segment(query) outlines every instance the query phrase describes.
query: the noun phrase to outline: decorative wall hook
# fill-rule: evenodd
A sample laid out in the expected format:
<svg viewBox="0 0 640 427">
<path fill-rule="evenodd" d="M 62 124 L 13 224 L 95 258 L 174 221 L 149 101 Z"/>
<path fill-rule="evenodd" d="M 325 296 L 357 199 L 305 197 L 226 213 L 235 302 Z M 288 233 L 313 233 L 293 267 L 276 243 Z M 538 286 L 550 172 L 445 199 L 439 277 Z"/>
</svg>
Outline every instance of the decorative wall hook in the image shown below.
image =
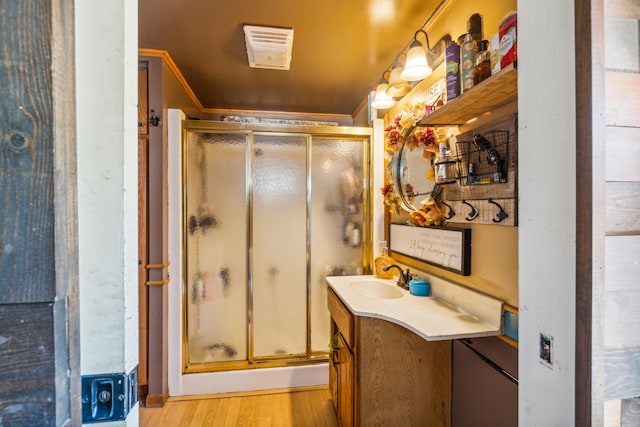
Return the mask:
<svg viewBox="0 0 640 427">
<path fill-rule="evenodd" d="M 149 124 L 152 126 L 156 127 L 160 125 L 160 117 L 155 114 L 155 110 L 153 109 L 150 110 Z"/>
<path fill-rule="evenodd" d="M 494 217 L 493 222 L 497 223 L 501 222 L 508 217 L 508 215 L 504 210 L 500 204 L 495 201 L 491 198 L 490 199 L 489 197 L 488 202 L 495 205 L 499 208 L 499 212 L 497 214 L 497 219 L 495 218 Z"/>
<path fill-rule="evenodd" d="M 452 218 L 456 215 L 456 213 L 450 205 L 443 201 L 440 203 L 448 208 L 448 214 L 443 218 L 447 220 L 448 220 Z"/>
<path fill-rule="evenodd" d="M 473 221 L 479 214 L 479 212 L 477 208 L 476 208 L 465 200 L 462 200 L 462 203 L 465 204 L 471 208 L 471 210 L 469 214 L 465 219 L 468 221 Z"/>
</svg>

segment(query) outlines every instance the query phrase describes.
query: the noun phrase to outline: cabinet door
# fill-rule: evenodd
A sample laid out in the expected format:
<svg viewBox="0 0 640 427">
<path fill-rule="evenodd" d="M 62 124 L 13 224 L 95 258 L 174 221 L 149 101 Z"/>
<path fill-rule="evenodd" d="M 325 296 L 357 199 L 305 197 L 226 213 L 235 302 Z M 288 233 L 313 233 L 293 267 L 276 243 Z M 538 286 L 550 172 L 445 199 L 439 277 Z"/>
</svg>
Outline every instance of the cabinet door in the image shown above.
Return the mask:
<svg viewBox="0 0 640 427">
<path fill-rule="evenodd" d="M 349 427 L 353 426 L 354 388 L 354 358 L 342 335 L 343 334 L 339 334 L 337 374 L 338 373 L 337 389 L 338 399 L 338 416 L 341 427 Z"/>
<path fill-rule="evenodd" d="M 458 341 L 453 341 L 452 427 L 507 427 L 518 426 L 518 385 L 500 372 L 468 347 Z M 517 359 L 517 352 L 514 348 L 511 357 Z"/>
<path fill-rule="evenodd" d="M 330 344 L 329 367 L 329 387 L 334 407 L 337 414 L 338 406 L 338 374 L 339 362 L 338 358 L 339 350 L 339 333 L 335 324 L 332 319 L 331 324 L 331 331 L 333 337 Z"/>
</svg>

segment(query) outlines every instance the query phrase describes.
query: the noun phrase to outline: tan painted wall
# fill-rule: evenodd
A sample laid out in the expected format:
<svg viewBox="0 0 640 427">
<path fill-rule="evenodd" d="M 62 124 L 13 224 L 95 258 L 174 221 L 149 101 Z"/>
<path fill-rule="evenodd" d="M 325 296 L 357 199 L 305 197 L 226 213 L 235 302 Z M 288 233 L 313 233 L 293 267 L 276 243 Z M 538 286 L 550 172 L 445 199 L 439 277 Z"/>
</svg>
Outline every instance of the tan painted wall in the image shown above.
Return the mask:
<svg viewBox="0 0 640 427">
<path fill-rule="evenodd" d="M 163 61 L 162 65 L 163 87 L 163 100 L 164 108 L 170 108 L 179 109 L 184 112 L 186 117 L 201 117 L 202 115 L 197 107 L 190 98 L 165 62 Z"/>
<path fill-rule="evenodd" d="M 518 227 L 487 225 L 469 225 L 472 231 L 472 246 L 471 275 L 466 277 L 426 264 L 420 265 L 420 270 L 453 281 L 498 298 L 515 307 L 518 307 Z M 488 39 L 497 32 L 499 22 L 508 12 L 516 9 L 516 2 L 512 0 L 486 1 L 455 1 L 427 30 L 432 46 L 444 35 L 449 33 L 454 40 L 467 31 L 467 19 L 474 13 L 480 13 L 483 18 L 484 38 Z M 414 90 L 389 110 L 385 117 L 385 122 L 390 123 L 397 114 L 410 109 L 411 105 L 432 85 L 443 76 L 443 64 L 432 75 L 417 85 Z"/>
</svg>

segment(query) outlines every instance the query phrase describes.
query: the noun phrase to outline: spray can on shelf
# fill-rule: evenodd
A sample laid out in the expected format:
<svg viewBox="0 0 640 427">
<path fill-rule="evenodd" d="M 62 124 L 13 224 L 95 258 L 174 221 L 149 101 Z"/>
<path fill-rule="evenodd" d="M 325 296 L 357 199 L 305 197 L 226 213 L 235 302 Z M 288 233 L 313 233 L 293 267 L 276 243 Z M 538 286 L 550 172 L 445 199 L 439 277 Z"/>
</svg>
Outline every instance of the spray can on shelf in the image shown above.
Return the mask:
<svg viewBox="0 0 640 427">
<path fill-rule="evenodd" d="M 517 12 L 513 11 L 507 14 L 499 23 L 499 30 L 501 62 L 501 68 L 505 68 L 517 60 Z"/>
<path fill-rule="evenodd" d="M 448 102 L 458 97 L 461 93 L 460 59 L 460 46 L 455 41 L 451 41 L 446 48 L 445 54 L 446 68 L 446 101 Z"/>
</svg>

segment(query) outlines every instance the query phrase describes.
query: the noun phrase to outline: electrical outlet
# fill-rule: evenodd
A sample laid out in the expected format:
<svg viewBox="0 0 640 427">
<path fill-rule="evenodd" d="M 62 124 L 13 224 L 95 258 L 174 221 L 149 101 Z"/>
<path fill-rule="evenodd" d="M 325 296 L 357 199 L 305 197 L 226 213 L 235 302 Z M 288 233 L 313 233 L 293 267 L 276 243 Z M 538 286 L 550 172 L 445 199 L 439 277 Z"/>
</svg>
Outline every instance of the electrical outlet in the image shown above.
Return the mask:
<svg viewBox="0 0 640 427">
<path fill-rule="evenodd" d="M 550 368 L 553 368 L 553 337 L 547 334 L 540 332 L 540 338 L 539 359 L 541 363 Z"/>
</svg>

